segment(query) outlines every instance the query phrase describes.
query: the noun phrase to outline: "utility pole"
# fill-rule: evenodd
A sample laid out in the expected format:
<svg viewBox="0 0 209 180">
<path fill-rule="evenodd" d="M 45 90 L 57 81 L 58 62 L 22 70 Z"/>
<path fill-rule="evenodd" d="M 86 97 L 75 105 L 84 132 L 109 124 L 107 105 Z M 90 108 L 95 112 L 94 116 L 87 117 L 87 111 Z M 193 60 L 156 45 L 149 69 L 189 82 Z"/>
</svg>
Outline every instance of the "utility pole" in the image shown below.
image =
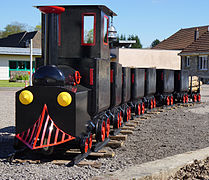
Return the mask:
<svg viewBox="0 0 209 180">
<path fill-rule="evenodd" d="M 33 42 L 31 38 L 30 43 L 30 74 L 29 85 L 32 86 L 32 80 L 33 66 Z"/>
</svg>

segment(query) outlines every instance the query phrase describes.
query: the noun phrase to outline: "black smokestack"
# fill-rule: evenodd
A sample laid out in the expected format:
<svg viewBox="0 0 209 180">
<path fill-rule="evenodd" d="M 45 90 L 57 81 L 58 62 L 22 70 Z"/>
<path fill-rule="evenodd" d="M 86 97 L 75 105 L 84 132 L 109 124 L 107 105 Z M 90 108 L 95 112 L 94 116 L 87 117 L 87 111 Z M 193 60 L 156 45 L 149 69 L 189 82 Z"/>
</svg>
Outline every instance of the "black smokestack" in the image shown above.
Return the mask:
<svg viewBox="0 0 209 180">
<path fill-rule="evenodd" d="M 57 65 L 58 51 L 58 15 L 53 13 L 51 14 L 45 14 L 45 29 L 44 36 L 45 46 L 45 51 L 44 53 L 46 65 Z"/>
</svg>

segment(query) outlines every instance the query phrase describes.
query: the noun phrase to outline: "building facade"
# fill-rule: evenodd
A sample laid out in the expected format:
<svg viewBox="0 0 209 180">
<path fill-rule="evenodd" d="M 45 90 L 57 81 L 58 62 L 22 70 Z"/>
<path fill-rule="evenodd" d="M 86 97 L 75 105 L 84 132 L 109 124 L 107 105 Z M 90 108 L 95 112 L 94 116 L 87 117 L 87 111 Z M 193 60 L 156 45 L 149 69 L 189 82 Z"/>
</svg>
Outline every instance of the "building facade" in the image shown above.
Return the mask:
<svg viewBox="0 0 209 180">
<path fill-rule="evenodd" d="M 41 33 L 36 31 L 32 32 L 23 32 L 15 34 L 9 35 L 8 37 L 0 39 L 0 80 L 11 80 L 16 79 L 16 77 L 24 76 L 29 75 L 30 69 L 30 48 L 29 48 L 31 38 L 33 41 L 33 71 L 35 71 L 35 59 L 41 57 Z"/>
<path fill-rule="evenodd" d="M 208 61 L 209 57 L 209 26 L 202 26 L 198 27 L 195 27 L 182 29 L 177 32 L 157 45 L 152 49 L 165 49 L 176 50 L 180 50 L 182 51 L 178 54 L 181 58 L 181 69 L 189 71 L 189 75 L 195 76 L 199 76 L 203 82 L 208 82 L 209 78 L 209 65 Z"/>
<path fill-rule="evenodd" d="M 199 76 L 202 80 L 203 82 L 207 83 L 209 80 L 209 65 L 208 61 L 209 57 L 209 31 L 206 32 L 190 45 L 188 46 L 182 51 L 178 54 L 181 56 L 181 68 L 187 70 L 188 70 L 190 75 L 194 75 Z"/>
<path fill-rule="evenodd" d="M 22 75 L 27 75 L 30 71 L 30 49 L 28 48 L 14 48 L 0 47 L 0 80 L 6 80 L 13 79 L 17 76 Z M 33 49 L 33 72 L 35 69 L 35 60 L 37 57 L 41 57 L 41 49 Z"/>
</svg>

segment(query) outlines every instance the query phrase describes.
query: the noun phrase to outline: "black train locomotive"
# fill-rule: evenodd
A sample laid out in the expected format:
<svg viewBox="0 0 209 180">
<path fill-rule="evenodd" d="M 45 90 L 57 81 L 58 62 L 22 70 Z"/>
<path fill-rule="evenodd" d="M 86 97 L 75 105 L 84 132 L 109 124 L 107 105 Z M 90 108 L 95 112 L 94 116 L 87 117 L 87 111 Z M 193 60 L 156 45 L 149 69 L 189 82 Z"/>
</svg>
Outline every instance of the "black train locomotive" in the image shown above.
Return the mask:
<svg viewBox="0 0 209 180">
<path fill-rule="evenodd" d="M 42 62 L 45 62 L 36 71 L 33 76 L 33 86 L 26 87 L 16 93 L 16 138 L 15 147 L 19 148 L 23 146 L 33 150 L 47 152 L 51 152 L 55 148 L 69 149 L 70 148 L 79 148 L 84 155 L 93 150 L 96 151 L 108 142 L 110 133 L 117 134 L 123 124 L 132 119 L 134 115 L 138 116 L 145 113 L 145 110 L 153 109 L 158 105 L 173 105 L 174 102 L 188 102 L 189 98 L 193 98 L 194 94 L 188 93 L 188 74 L 181 71 L 176 71 L 163 69 L 147 68 L 136 68 L 122 67 L 120 63 L 110 61 L 110 44 L 112 40 L 108 35 L 109 22 L 109 18 L 117 15 L 105 6 L 98 6 L 45 6 L 37 7 L 42 13 Z M 95 144 L 91 143 L 94 136 L 96 140 Z M 114 130 L 109 132 L 112 125 Z M 200 96 L 198 91 L 195 96 Z"/>
</svg>

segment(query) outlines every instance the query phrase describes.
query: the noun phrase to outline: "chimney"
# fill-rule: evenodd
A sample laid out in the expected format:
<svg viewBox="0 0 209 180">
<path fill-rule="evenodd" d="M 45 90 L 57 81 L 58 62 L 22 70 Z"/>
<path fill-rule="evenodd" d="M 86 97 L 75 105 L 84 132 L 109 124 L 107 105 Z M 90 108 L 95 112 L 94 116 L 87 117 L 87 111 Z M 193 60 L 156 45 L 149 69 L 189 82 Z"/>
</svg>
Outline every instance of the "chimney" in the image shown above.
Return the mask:
<svg viewBox="0 0 209 180">
<path fill-rule="evenodd" d="M 195 42 L 199 37 L 199 32 L 198 27 L 195 31 L 194 40 Z"/>
<path fill-rule="evenodd" d="M 44 65 L 57 65 L 58 63 L 58 18 L 61 13 L 65 11 L 65 9 L 61 7 L 53 6 L 43 6 L 38 8 L 44 15 L 45 13 L 45 18 L 44 39 L 45 37 L 44 42 L 45 42 L 44 47 Z"/>
</svg>

